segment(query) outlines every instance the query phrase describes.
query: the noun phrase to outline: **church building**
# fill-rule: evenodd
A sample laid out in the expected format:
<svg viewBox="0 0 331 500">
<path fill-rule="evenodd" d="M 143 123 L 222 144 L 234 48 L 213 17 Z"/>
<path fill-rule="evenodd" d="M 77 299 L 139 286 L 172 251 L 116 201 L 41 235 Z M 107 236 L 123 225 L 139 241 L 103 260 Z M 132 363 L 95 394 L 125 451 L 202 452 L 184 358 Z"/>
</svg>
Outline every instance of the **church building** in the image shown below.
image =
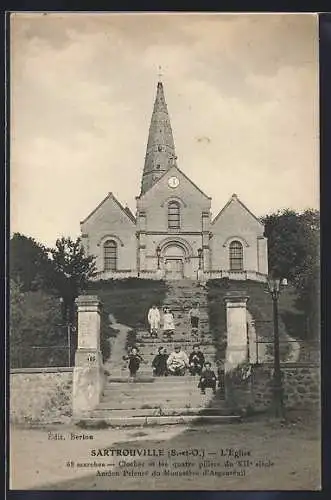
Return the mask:
<svg viewBox="0 0 331 500">
<path fill-rule="evenodd" d="M 101 279 L 136 277 L 152 279 L 197 279 L 202 280 L 227 277 L 231 279 L 265 281 L 268 272 L 267 251 L 267 240 L 264 236 L 264 226 L 240 200 L 236 194 L 232 195 L 225 205 L 213 219 L 211 212 L 211 198 L 206 194 L 179 168 L 175 151 L 173 135 L 162 82 L 158 82 L 155 102 L 150 125 L 140 193 L 136 198 L 136 214 L 132 213 L 128 207 L 124 207 L 111 192 L 103 200 L 81 223 L 81 235 L 86 254 L 96 256 L 97 273 L 96 278 Z"/>
</svg>

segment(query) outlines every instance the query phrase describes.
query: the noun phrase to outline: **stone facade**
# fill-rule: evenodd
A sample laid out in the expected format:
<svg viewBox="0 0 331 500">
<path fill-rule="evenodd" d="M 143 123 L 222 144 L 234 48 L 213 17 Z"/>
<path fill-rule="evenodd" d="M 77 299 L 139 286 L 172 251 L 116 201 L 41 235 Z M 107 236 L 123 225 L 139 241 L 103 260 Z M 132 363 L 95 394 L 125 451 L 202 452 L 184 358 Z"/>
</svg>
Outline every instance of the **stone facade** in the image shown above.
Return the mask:
<svg viewBox="0 0 331 500">
<path fill-rule="evenodd" d="M 314 363 L 287 363 L 282 365 L 284 397 L 284 404 L 287 409 L 299 409 L 307 410 L 320 406 L 320 367 Z M 269 408 L 272 403 L 272 379 L 273 367 L 271 363 L 253 366 L 251 382 L 251 403 L 255 410 L 261 410 Z"/>
<path fill-rule="evenodd" d="M 70 421 L 72 413 L 72 380 L 73 376 L 72 369 L 68 368 L 31 368 L 29 369 L 12 369 L 10 375 L 10 419 L 13 424 L 28 425 L 32 424 L 53 423 L 64 423 Z"/>
<path fill-rule="evenodd" d="M 136 200 L 136 212 L 134 216 L 129 209 L 122 206 L 111 192 L 86 219 L 81 222 L 82 239 L 87 255 L 96 255 L 97 271 L 97 279 L 122 278 L 129 277 L 178 279 L 183 278 L 202 279 L 228 277 L 232 279 L 249 279 L 264 281 L 268 272 L 267 255 L 267 242 L 262 224 L 234 194 L 213 220 L 211 212 L 211 198 L 204 193 L 178 167 L 169 115 L 164 97 L 163 86 L 159 81 L 150 127 L 140 193 Z"/>
</svg>

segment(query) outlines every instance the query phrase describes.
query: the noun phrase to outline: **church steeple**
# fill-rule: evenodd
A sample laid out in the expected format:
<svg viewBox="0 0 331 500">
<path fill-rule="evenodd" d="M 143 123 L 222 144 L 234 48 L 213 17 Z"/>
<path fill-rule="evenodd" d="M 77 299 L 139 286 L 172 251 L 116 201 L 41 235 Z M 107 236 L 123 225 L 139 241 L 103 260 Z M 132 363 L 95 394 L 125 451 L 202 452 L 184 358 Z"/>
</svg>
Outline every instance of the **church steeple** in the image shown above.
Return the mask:
<svg viewBox="0 0 331 500">
<path fill-rule="evenodd" d="M 141 194 L 145 193 L 160 177 L 167 170 L 176 163 L 175 148 L 170 120 L 164 96 L 163 84 L 160 80 L 157 85 L 157 91 L 151 121 L 150 126 L 143 173 L 141 187 Z"/>
</svg>

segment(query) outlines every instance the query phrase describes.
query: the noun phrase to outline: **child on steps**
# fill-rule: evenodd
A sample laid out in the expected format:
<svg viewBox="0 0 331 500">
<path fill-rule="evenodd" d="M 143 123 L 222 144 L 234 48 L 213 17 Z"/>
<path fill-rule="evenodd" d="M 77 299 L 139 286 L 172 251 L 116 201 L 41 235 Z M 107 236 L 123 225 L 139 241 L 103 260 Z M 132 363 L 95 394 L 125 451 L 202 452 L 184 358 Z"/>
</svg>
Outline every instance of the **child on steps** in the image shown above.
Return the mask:
<svg viewBox="0 0 331 500">
<path fill-rule="evenodd" d="M 140 355 L 136 347 L 132 347 L 131 351 L 127 356 L 123 356 L 123 360 L 128 361 L 129 361 L 128 365 L 129 371 L 130 376 L 129 374 L 130 379 L 135 379 L 140 366 L 141 362 L 144 362 L 143 358 Z"/>
<path fill-rule="evenodd" d="M 214 394 L 216 393 L 216 380 L 217 380 L 216 376 L 214 372 L 211 368 L 211 364 L 210 362 L 206 362 L 199 381 L 198 388 L 200 388 L 202 394 L 205 394 L 205 390 L 206 388 L 210 388 L 212 389 Z"/>
<path fill-rule="evenodd" d="M 196 345 L 193 345 L 193 351 L 190 353 L 189 358 L 189 370 L 192 376 L 193 375 L 197 375 L 195 374 L 201 375 L 202 369 L 204 365 L 205 361 L 205 358 L 203 353 L 201 352 L 200 347 L 198 344 L 194 344 Z"/>
<path fill-rule="evenodd" d="M 157 336 L 158 331 L 160 322 L 160 313 L 156 305 L 155 304 L 149 309 L 148 314 L 148 321 L 150 328 L 150 334 L 152 338 Z"/>
<path fill-rule="evenodd" d="M 173 313 L 171 312 L 169 307 L 165 307 L 164 309 L 163 320 L 163 328 L 164 336 L 168 338 L 169 339 L 171 339 L 173 335 L 175 330 L 174 317 Z"/>
<path fill-rule="evenodd" d="M 198 334 L 199 324 L 200 315 L 199 304 L 197 303 L 195 303 L 189 312 L 189 317 L 191 325 L 191 328 L 192 334 L 196 336 Z"/>
<path fill-rule="evenodd" d="M 152 364 L 153 372 L 154 376 L 167 376 L 168 374 L 167 363 L 168 355 L 164 347 L 159 347 L 158 352 L 158 353 L 154 358 L 152 362 Z"/>
</svg>

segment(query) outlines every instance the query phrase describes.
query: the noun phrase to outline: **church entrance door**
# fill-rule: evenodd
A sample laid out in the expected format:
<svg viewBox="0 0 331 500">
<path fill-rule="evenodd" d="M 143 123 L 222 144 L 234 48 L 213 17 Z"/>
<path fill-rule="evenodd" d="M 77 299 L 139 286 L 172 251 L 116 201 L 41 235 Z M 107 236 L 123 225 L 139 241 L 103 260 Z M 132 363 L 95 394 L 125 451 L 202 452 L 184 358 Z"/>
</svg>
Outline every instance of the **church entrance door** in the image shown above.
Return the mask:
<svg viewBox="0 0 331 500">
<path fill-rule="evenodd" d="M 165 274 L 165 278 L 169 280 L 178 280 L 183 278 L 184 276 L 185 251 L 183 247 L 175 242 L 168 244 L 163 250 L 164 266 Z"/>
<path fill-rule="evenodd" d="M 179 258 L 166 258 L 165 261 L 165 269 L 166 279 L 174 280 L 177 279 L 182 279 L 183 277 L 183 259 Z"/>
</svg>

